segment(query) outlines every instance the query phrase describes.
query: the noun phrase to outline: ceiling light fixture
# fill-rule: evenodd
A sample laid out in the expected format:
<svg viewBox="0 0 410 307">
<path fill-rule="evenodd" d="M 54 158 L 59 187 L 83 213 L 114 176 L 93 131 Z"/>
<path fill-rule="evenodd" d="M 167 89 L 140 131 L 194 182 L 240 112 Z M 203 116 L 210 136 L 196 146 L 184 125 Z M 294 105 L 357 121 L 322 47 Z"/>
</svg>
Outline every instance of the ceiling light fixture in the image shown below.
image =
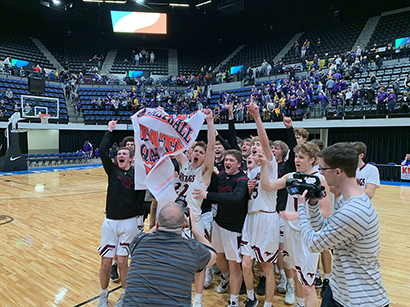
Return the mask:
<svg viewBox="0 0 410 307">
<path fill-rule="evenodd" d="M 169 3 L 169 6 L 176 7 L 189 7 L 189 4 L 172 3 Z"/>
<path fill-rule="evenodd" d="M 199 7 L 207 4 L 212 3 L 212 0 L 208 0 L 210 1 L 206 1 L 202 3 L 197 4 L 196 7 Z"/>
</svg>

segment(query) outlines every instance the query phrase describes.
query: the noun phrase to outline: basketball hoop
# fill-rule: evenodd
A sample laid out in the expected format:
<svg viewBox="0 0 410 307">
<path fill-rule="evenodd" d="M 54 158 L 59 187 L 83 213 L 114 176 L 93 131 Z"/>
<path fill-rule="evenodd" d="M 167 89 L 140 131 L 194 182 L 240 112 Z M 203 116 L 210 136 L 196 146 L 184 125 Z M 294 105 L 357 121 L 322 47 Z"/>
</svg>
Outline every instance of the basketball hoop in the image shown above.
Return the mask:
<svg viewBox="0 0 410 307">
<path fill-rule="evenodd" d="M 48 120 L 50 116 L 49 114 L 39 114 L 40 120 L 41 118 L 41 123 L 44 124 L 48 124 Z"/>
</svg>

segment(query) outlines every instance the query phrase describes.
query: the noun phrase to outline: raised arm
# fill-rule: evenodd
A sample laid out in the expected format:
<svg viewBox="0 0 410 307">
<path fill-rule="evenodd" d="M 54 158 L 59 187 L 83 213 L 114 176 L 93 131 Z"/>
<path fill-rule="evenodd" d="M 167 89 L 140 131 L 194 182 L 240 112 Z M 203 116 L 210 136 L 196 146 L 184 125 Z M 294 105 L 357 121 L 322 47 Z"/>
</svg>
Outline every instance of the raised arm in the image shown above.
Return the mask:
<svg viewBox="0 0 410 307">
<path fill-rule="evenodd" d="M 227 150 L 231 149 L 231 145 L 221 136 L 219 134 L 217 131 L 218 130 L 215 130 L 216 138 L 217 142 L 218 140 L 224 148 L 226 150 Z"/>
<path fill-rule="evenodd" d="M 268 192 L 271 191 L 282 189 L 286 187 L 286 179 L 288 179 L 289 175 L 289 174 L 286 175 L 280 178 L 270 181 L 267 168 L 267 162 L 265 157 L 261 154 L 259 154 L 258 157 L 258 162 L 260 163 L 261 167 L 261 177 L 260 181 L 261 187 L 263 190 Z"/>
<path fill-rule="evenodd" d="M 248 107 L 248 112 L 254 117 L 257 128 L 258 137 L 267 159 L 272 162 L 273 156 L 273 155 L 269 145 L 269 140 L 264 127 L 263 124 L 261 117 L 260 118 L 259 108 L 256 104 L 252 103 L 252 97 L 251 99 L 251 103 Z"/>
<path fill-rule="evenodd" d="M 293 150 L 297 145 L 297 143 L 294 132 L 292 119 L 290 117 L 286 117 L 283 113 L 283 122 L 286 128 L 286 132 L 285 141 L 289 148 L 289 155 L 288 159 L 285 163 L 288 169 L 292 171 L 296 171 L 295 160 L 295 154 Z"/>
<path fill-rule="evenodd" d="M 215 160 L 214 154 L 215 150 L 215 133 L 212 110 L 208 109 L 204 109 L 201 111 L 207 115 L 206 120 L 208 129 L 207 134 L 208 141 L 206 154 L 205 156 L 204 167 L 202 167 L 202 180 L 204 185 L 207 186 L 210 184 L 212 174 Z"/>
<path fill-rule="evenodd" d="M 109 155 L 109 149 L 112 144 L 112 133 L 116 126 L 117 122 L 113 120 L 108 123 L 107 131 L 104 136 L 100 144 L 99 148 L 99 152 L 100 156 L 104 169 L 108 176 L 110 174 L 114 165 Z"/>
<path fill-rule="evenodd" d="M 233 109 L 232 105 L 228 105 L 227 107 L 229 116 L 228 127 L 228 137 L 227 139 L 232 149 L 236 149 L 240 151 L 241 151 L 241 149 L 238 145 L 237 141 L 236 130 L 234 122 Z"/>
</svg>

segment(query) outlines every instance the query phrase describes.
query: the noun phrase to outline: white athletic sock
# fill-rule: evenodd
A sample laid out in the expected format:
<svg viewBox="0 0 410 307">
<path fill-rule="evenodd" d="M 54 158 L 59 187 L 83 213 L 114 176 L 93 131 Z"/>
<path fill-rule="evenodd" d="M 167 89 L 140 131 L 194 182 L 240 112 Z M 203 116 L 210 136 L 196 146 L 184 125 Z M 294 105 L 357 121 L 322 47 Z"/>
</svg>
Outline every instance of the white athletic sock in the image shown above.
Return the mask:
<svg viewBox="0 0 410 307">
<path fill-rule="evenodd" d="M 232 295 L 231 293 L 230 300 L 231 301 L 233 301 L 237 303 L 238 305 L 239 295 Z"/>
<path fill-rule="evenodd" d="M 254 293 L 254 289 L 250 290 L 247 290 L 247 295 L 250 300 L 254 300 L 255 298 Z"/>
<path fill-rule="evenodd" d="M 228 273 L 223 273 L 221 272 L 222 277 L 225 279 L 229 278 L 230 274 L 230 271 L 226 272 Z"/>
<path fill-rule="evenodd" d="M 122 288 L 122 294 L 125 294 L 126 290 L 126 288 Z"/>
<path fill-rule="evenodd" d="M 329 280 L 331 275 L 332 274 L 326 274 L 325 272 L 324 277 L 324 278 Z"/>
<path fill-rule="evenodd" d="M 115 259 L 113 259 L 112 264 L 112 265 L 117 264 L 117 260 Z"/>
<path fill-rule="evenodd" d="M 289 285 L 293 285 L 293 278 L 287 278 L 287 284 Z"/>
<path fill-rule="evenodd" d="M 202 301 L 202 294 L 196 293 L 195 292 L 194 300 L 200 302 Z"/>
<path fill-rule="evenodd" d="M 263 307 L 272 307 L 272 302 L 269 303 L 265 301 Z"/>
<path fill-rule="evenodd" d="M 320 278 L 320 269 L 317 269 L 316 274 L 316 278 Z"/>
<path fill-rule="evenodd" d="M 106 296 L 108 296 L 108 287 L 105 289 L 101 289 L 101 295 Z"/>
<path fill-rule="evenodd" d="M 281 276 L 286 276 L 285 271 L 286 270 L 283 269 L 279 270 Z"/>
<path fill-rule="evenodd" d="M 298 306 L 302 307 L 305 307 L 305 298 L 303 298 L 297 297 L 297 306 L 300 307 Z"/>
<path fill-rule="evenodd" d="M 262 271 L 260 272 L 259 273 L 259 277 L 265 277 L 265 273 Z"/>
</svg>

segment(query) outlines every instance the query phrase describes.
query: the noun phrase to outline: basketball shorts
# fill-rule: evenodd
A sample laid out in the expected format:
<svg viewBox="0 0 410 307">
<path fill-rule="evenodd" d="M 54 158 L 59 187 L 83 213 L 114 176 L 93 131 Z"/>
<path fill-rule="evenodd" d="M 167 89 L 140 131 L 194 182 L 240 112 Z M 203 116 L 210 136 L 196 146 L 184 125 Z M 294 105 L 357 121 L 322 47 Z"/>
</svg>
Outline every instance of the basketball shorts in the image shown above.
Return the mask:
<svg viewBox="0 0 410 307">
<path fill-rule="evenodd" d="M 211 236 L 211 232 L 213 221 L 213 217 L 212 210 L 201 215 L 203 223 L 204 229 L 204 236 L 209 240 Z"/>
<path fill-rule="evenodd" d="M 280 222 L 280 239 L 279 243 L 284 243 L 284 230 L 285 224 L 284 220 L 280 217 L 279 216 Z"/>
<path fill-rule="evenodd" d="M 215 222 L 213 222 L 211 243 L 217 253 L 224 253 L 227 260 L 232 261 L 236 261 L 237 263 L 241 263 L 242 259 L 240 251 L 240 247 L 241 235 L 240 233 L 230 231 L 225 229 L 221 227 Z"/>
<path fill-rule="evenodd" d="M 132 241 L 136 235 L 142 232 L 144 228 L 144 220 L 143 215 L 131 218 L 122 220 L 114 220 L 106 218 L 104 220 L 101 231 L 101 244 L 98 249 L 98 251 L 101 257 L 113 258 L 115 255 L 122 256 L 129 256 L 129 245 Z"/>
<path fill-rule="evenodd" d="M 314 285 L 315 281 L 315 275 L 319 258 L 319 253 L 311 253 L 303 243 L 302 238 L 301 232 L 291 228 L 287 222 L 285 225 L 283 257 L 284 265 L 287 268 L 295 268 L 297 275 L 299 280 L 302 285 Z"/>
<path fill-rule="evenodd" d="M 280 222 L 279 215 L 276 213 L 259 212 L 252 212 L 247 214 L 242 232 L 241 251 L 242 255 L 250 256 L 253 259 L 255 259 L 259 262 L 268 262 L 272 263 L 276 261 L 278 255 L 280 235 Z"/>
</svg>

